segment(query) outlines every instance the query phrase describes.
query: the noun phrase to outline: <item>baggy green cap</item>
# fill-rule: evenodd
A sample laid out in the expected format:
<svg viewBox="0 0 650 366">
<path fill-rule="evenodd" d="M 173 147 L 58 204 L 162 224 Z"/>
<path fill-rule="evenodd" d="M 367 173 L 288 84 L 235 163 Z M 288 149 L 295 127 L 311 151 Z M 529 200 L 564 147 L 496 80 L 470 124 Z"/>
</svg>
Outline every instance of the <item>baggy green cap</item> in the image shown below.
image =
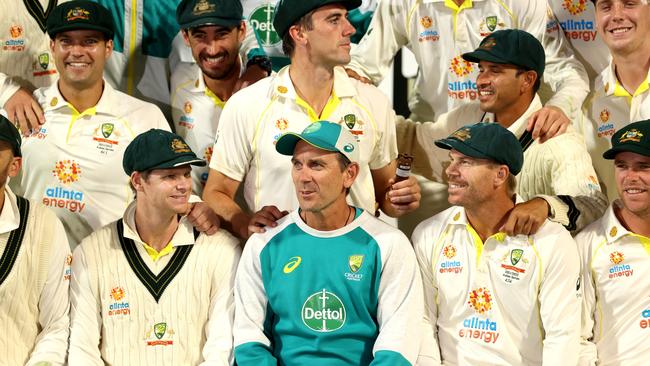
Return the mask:
<svg viewBox="0 0 650 366">
<path fill-rule="evenodd" d="M 15 157 L 21 157 L 21 136 L 18 130 L 7 118 L 0 114 L 0 140 L 3 141 L 8 142 L 12 148 Z"/>
<path fill-rule="evenodd" d="M 243 8 L 240 0 L 182 0 L 178 6 L 176 12 L 176 19 L 181 29 L 186 29 L 209 25 L 217 25 L 230 28 L 239 25 L 243 19 Z"/>
<path fill-rule="evenodd" d="M 355 9 L 361 5 L 361 0 L 279 0 L 275 8 L 275 13 L 273 21 L 273 25 L 277 33 L 280 37 L 284 37 L 289 28 L 303 16 L 314 9 L 330 4 L 339 3 L 349 10 Z"/>
<path fill-rule="evenodd" d="M 54 39 L 56 35 L 61 32 L 75 30 L 95 30 L 104 33 L 107 39 L 113 39 L 114 33 L 114 26 L 112 14 L 103 6 L 95 2 L 86 0 L 77 0 L 60 4 L 54 8 L 47 19 L 47 31 L 51 39 Z"/>
<path fill-rule="evenodd" d="M 620 152 L 631 152 L 646 156 L 650 156 L 650 120 L 643 120 L 631 123 L 617 131 L 614 134 L 611 139 L 611 148 L 603 153 L 603 158 L 610 160 L 615 158 L 616 155 Z"/>
<path fill-rule="evenodd" d="M 128 145 L 125 151 L 123 159 L 123 168 L 126 174 L 130 176 L 135 171 L 141 172 L 156 169 L 164 169 L 173 168 L 189 164 L 199 166 L 206 166 L 206 161 L 198 158 L 185 142 L 182 137 L 171 132 L 159 129 L 152 129 L 139 135 Z"/>
<path fill-rule="evenodd" d="M 454 149 L 465 155 L 476 158 L 488 159 L 507 166 L 512 174 L 516 175 L 520 172 L 523 165 L 523 150 L 521 144 L 514 134 L 502 126 L 497 123 L 477 123 L 462 127 L 451 134 L 447 138 L 435 141 L 435 145 L 441 148 L 448 150 Z"/>
</svg>

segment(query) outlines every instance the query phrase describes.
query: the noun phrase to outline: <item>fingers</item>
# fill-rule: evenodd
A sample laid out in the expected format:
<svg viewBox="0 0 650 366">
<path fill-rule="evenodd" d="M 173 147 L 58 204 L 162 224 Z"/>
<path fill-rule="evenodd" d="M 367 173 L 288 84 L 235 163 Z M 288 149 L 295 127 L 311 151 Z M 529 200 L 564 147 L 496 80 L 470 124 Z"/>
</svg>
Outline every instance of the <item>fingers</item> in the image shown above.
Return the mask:
<svg viewBox="0 0 650 366">
<path fill-rule="evenodd" d="M 218 215 L 204 202 L 198 202 L 191 205 L 190 211 L 187 215 L 189 221 L 198 231 L 208 235 L 212 235 L 216 233 L 220 226 L 220 221 Z"/>
<path fill-rule="evenodd" d="M 278 222 L 275 222 L 289 213 L 286 211 L 281 211 L 275 206 L 264 206 L 263 208 L 254 214 L 249 223 L 248 229 L 250 233 L 263 233 L 266 231 L 265 227 L 276 227 Z"/>
<path fill-rule="evenodd" d="M 5 108 L 10 118 L 13 118 L 16 127 L 20 129 L 23 135 L 28 135 L 35 131 L 39 130 L 41 125 L 45 122 L 44 115 L 40 107 L 33 97 L 31 93 L 24 89 L 20 89 L 5 103 Z"/>
<path fill-rule="evenodd" d="M 421 198 L 420 187 L 415 177 L 412 176 L 407 179 L 396 183 L 394 183 L 394 179 L 390 179 L 391 189 L 387 192 L 387 196 L 390 202 L 396 210 L 402 213 L 410 212 L 418 208 Z"/>
<path fill-rule="evenodd" d="M 538 139 L 543 143 L 549 139 L 565 132 L 570 122 L 562 110 L 553 106 L 547 106 L 534 113 L 529 119 L 527 125 L 527 130 L 531 131 L 533 139 Z"/>
<path fill-rule="evenodd" d="M 538 198 L 534 198 L 533 200 L 515 205 L 515 207 L 509 212 L 505 222 L 499 231 L 505 232 L 508 236 L 525 235 L 531 235 L 536 233 L 548 217 L 548 205 L 545 200 Z"/>
<path fill-rule="evenodd" d="M 360 81 L 367 84 L 372 84 L 371 80 L 358 74 L 357 72 L 351 69 L 345 68 L 345 70 L 346 72 L 349 77 Z"/>
</svg>

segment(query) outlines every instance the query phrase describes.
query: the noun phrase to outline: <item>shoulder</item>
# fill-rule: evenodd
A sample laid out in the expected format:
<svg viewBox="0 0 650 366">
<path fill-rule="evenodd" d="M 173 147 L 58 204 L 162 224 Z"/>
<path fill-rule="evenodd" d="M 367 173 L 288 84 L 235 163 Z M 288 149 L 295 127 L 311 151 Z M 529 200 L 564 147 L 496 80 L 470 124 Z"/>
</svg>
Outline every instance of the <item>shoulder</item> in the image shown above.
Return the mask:
<svg viewBox="0 0 650 366">
<path fill-rule="evenodd" d="M 117 230 L 117 222 L 112 222 L 99 229 L 94 231 L 82 240 L 78 247 L 75 249 L 75 253 L 79 251 L 83 252 L 86 258 L 101 258 L 103 259 L 97 262 L 103 262 L 106 258 L 107 255 L 114 255 L 113 249 L 118 249 L 121 254 L 121 248 L 116 236 Z"/>
<path fill-rule="evenodd" d="M 223 229 L 219 229 L 215 234 L 211 235 L 201 234 L 194 245 L 202 250 L 217 252 L 221 254 L 228 254 L 233 255 L 241 252 L 241 248 L 239 244 L 239 240 L 234 237 L 231 233 Z"/>
<path fill-rule="evenodd" d="M 593 242 L 600 238 L 604 239 L 606 234 L 604 226 L 605 224 L 605 217 L 602 217 L 597 220 L 593 222 L 588 225 L 581 231 L 576 235 L 575 240 L 579 247 L 585 247 L 590 246 L 595 243 Z"/>
<path fill-rule="evenodd" d="M 453 216 L 460 213 L 461 208 L 457 206 L 453 206 L 419 223 L 413 233 L 413 241 L 415 246 L 419 240 L 429 237 L 435 237 L 439 235 L 452 217 Z"/>
<path fill-rule="evenodd" d="M 172 94 L 196 82 L 196 77 L 198 73 L 198 66 L 193 63 L 180 62 L 172 72 L 170 82 Z"/>
<path fill-rule="evenodd" d="M 574 239 L 568 231 L 561 224 L 547 220 L 546 221 L 535 235 L 533 235 L 533 241 L 537 249 L 542 257 L 553 258 L 557 258 L 557 256 L 562 256 L 571 255 L 573 252 L 577 257 L 577 246 Z"/>
<path fill-rule="evenodd" d="M 253 84 L 238 91 L 230 97 L 226 103 L 225 108 L 237 108 L 243 105 L 247 107 L 245 110 L 249 110 L 252 106 L 253 108 L 265 100 L 270 100 L 272 96 L 272 86 L 273 86 L 278 75 L 274 74 L 258 81 Z"/>
<path fill-rule="evenodd" d="M 252 252 L 259 255 L 267 245 L 268 243 L 273 241 L 277 236 L 279 239 L 279 234 L 283 232 L 290 226 L 294 224 L 294 220 L 293 216 L 295 211 L 294 211 L 276 221 L 277 226 L 273 228 L 267 228 L 264 233 L 254 233 L 247 241 L 244 247 L 244 253 L 248 252 Z M 282 240 L 292 239 L 290 238 L 292 237 L 282 236 Z"/>
</svg>

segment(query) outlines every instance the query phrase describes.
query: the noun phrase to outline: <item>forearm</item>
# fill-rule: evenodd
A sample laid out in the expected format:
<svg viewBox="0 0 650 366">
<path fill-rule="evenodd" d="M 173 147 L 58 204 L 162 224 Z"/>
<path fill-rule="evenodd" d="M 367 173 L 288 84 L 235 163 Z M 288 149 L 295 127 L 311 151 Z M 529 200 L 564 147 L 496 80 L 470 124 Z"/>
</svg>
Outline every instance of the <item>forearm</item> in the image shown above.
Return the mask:
<svg viewBox="0 0 650 366">
<path fill-rule="evenodd" d="M 0 108 L 3 108 L 5 104 L 13 95 L 20 87 L 19 85 L 13 82 L 11 78 L 4 74 L 0 73 Z M 13 116 L 7 116 L 11 119 L 13 119 Z"/>
<path fill-rule="evenodd" d="M 220 191 L 209 191 L 205 190 L 202 198 L 219 217 L 221 221 L 221 226 L 235 235 L 245 240 L 249 237 L 248 226 L 252 216 L 244 212 L 240 206 L 236 203 L 232 197 Z"/>
<path fill-rule="evenodd" d="M 563 195 L 551 196 L 547 196 L 543 195 L 539 197 L 544 199 L 550 205 L 552 216 L 548 218 L 552 221 L 560 223 L 568 230 L 574 233 L 578 232 L 586 226 L 601 217 L 604 213 L 608 205 L 607 199 L 603 193 L 599 191 L 594 191 L 592 195 L 576 196 Z"/>
</svg>

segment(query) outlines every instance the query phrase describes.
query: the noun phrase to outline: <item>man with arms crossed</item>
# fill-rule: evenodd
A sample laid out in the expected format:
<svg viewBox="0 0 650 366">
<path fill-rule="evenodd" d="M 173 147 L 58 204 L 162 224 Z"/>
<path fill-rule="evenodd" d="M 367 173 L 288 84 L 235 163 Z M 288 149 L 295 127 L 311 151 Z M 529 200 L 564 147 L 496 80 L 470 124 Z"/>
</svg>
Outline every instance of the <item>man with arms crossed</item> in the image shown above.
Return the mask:
<svg viewBox="0 0 650 366">
<path fill-rule="evenodd" d="M 581 255 L 584 290 L 583 303 L 582 341 L 584 346 L 581 351 L 580 365 L 604 364 L 609 365 L 641 365 L 647 363 L 650 346 L 648 336 L 650 325 L 650 119 L 632 123 L 615 133 L 611 140 L 612 147 L 603 154 L 604 159 L 613 160 L 619 199 L 612 203 L 603 217 L 586 228 L 576 238 Z"/>
<path fill-rule="evenodd" d="M 235 357 L 238 365 L 378 365 L 403 366 L 414 365 L 419 345 L 419 328 L 422 317 L 422 285 L 411 246 L 404 234 L 373 217 L 370 213 L 348 204 L 346 198 L 359 173 L 359 145 L 347 128 L 324 120 L 309 125 L 301 134 L 286 133 L 277 141 L 276 148 L 280 154 L 291 156 L 291 174 L 300 206 L 263 234 L 253 234 L 246 244 L 235 282 L 236 315 L 235 320 Z"/>
<path fill-rule="evenodd" d="M 579 349 L 580 308 L 576 284 L 579 277 L 579 260 L 575 242 L 561 225 L 546 221 L 534 235 L 509 236 L 499 230 L 508 213 L 520 199 L 515 193 L 516 183 L 514 176 L 520 172 L 523 162 L 522 146 L 513 134 L 498 124 L 479 123 L 462 127 L 445 139 L 436 141 L 436 146 L 449 151 L 451 162 L 447 169 L 449 202 L 454 206 L 421 223 L 413 234 L 413 240 L 424 283 L 425 317 L 429 324 L 422 343 L 418 365 L 461 364 L 530 365 L 574 365 L 577 361 Z"/>
<path fill-rule="evenodd" d="M 392 179 L 395 175 L 397 154 L 395 138 L 394 113 L 387 98 L 376 88 L 349 78 L 341 66 L 350 61 L 350 36 L 355 32 L 346 17 L 348 10 L 359 6 L 361 0 L 283 0 L 278 3 L 274 20 L 275 29 L 283 39 L 283 46 L 292 63 L 275 74 L 237 93 L 228 101 L 221 116 L 208 178 L 203 197 L 224 220 L 227 227 L 242 238 L 246 238 L 261 226 L 270 225 L 283 214 L 279 210 L 292 210 L 298 206 L 289 177 L 289 158 L 277 154 L 275 150 L 277 139 L 285 132 L 300 132 L 311 123 L 324 119 L 339 123 L 353 134 L 359 143 L 359 177 L 351 188 L 350 201 L 359 207 L 374 213 L 377 206 L 390 216 L 400 216 L 417 208 L 419 201 L 419 187 L 414 178 L 393 184 Z M 252 217 L 232 200 L 242 180 L 244 184 L 244 195 L 249 210 L 258 213 Z"/>
<path fill-rule="evenodd" d="M 64 229 L 55 214 L 38 203 L 16 196 L 6 184 L 8 179 L 17 175 L 21 167 L 21 140 L 19 132 L 5 117 L 0 115 L 0 187 L 4 188 L 0 196 L 0 320 L 3 330 L 0 334 L 0 365 L 61 365 L 65 363 L 69 331 L 69 309 L 68 292 L 71 256 Z"/>
<path fill-rule="evenodd" d="M 136 200 L 129 205 L 121 219 L 91 234 L 76 248 L 71 287 L 71 329 L 69 363 L 73 365 L 150 365 L 163 360 L 175 365 L 217 364 L 227 366 L 232 360 L 233 281 L 240 253 L 238 241 L 223 229 L 211 236 L 196 233 L 183 214 L 187 212 L 191 190 L 191 164 L 204 165 L 205 161 L 197 158 L 180 136 L 161 130 L 153 129 L 136 137 L 125 151 L 123 167 L 135 191 Z"/>
<path fill-rule="evenodd" d="M 631 122 L 650 118 L 650 36 L 650 5 L 647 0 L 592 0 L 595 4 L 597 32 L 609 49 L 611 56 L 610 65 L 603 70 L 596 80 L 594 89 L 585 105 L 588 119 L 583 120 L 583 134 L 597 173 L 606 190 L 610 201 L 617 197 L 616 181 L 614 175 L 614 170 L 610 161 L 602 159 L 603 153 L 610 148 L 610 136 Z"/>
</svg>

